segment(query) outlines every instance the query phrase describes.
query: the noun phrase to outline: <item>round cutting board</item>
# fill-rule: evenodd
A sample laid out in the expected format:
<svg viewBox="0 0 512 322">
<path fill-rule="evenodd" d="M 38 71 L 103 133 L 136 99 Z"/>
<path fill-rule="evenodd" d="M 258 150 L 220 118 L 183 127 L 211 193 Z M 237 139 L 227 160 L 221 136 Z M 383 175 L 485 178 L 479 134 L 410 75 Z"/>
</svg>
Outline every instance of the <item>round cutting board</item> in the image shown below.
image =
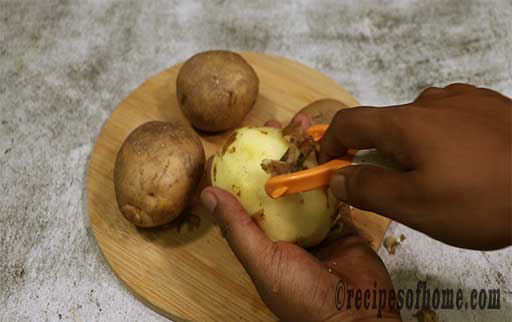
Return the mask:
<svg viewBox="0 0 512 322">
<path fill-rule="evenodd" d="M 113 168 L 116 155 L 122 143 L 131 131 L 143 123 L 153 120 L 177 120 L 186 121 L 177 104 L 175 89 L 175 84 L 180 65 L 176 65 L 147 80 L 123 100 L 106 122 L 94 147 L 87 174 L 87 199 L 91 225 L 102 253 L 114 272 L 137 297 L 152 308 L 175 321 L 256 321 L 260 322 L 277 320 L 261 301 L 249 277 L 234 255 L 210 216 L 205 213 L 196 198 L 181 220 L 160 228 L 140 229 L 126 221 L 117 208 L 113 183 Z M 261 125 L 271 118 L 286 124 L 298 110 L 315 100 L 322 98 L 335 98 L 352 107 L 359 103 L 344 89 L 320 72 L 285 58 L 257 53 L 240 53 L 253 66 L 260 80 L 260 93 L 255 105 L 244 121 L 243 125 Z M 377 250 L 390 220 L 354 209 L 352 213 L 355 224 Z M 213 154 L 229 133 L 214 135 L 200 134 L 207 157 Z"/>
</svg>

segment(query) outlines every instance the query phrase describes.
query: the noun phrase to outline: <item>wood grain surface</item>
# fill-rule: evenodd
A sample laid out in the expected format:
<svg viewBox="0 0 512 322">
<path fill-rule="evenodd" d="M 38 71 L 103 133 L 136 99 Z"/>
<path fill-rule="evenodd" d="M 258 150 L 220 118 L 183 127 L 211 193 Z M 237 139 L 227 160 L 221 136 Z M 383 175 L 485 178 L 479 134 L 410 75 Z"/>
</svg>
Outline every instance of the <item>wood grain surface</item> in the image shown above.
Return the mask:
<svg viewBox="0 0 512 322">
<path fill-rule="evenodd" d="M 249 277 L 232 252 L 210 216 L 206 214 L 196 199 L 181 221 L 160 228 L 140 229 L 127 222 L 117 208 L 112 177 L 115 157 L 123 141 L 133 129 L 150 120 L 180 120 L 187 122 L 176 103 L 175 82 L 180 65 L 176 65 L 147 80 L 123 100 L 106 122 L 98 137 L 91 157 L 87 174 L 87 201 L 91 225 L 102 253 L 114 272 L 136 296 L 152 308 L 175 321 L 277 321 L 276 317 L 262 303 Z M 285 124 L 302 107 L 315 100 L 322 98 L 335 98 L 350 106 L 358 105 L 357 101 L 334 81 L 317 71 L 301 64 L 281 57 L 257 53 L 246 52 L 241 54 L 253 66 L 260 79 L 260 94 L 254 107 L 244 121 L 243 125 L 262 125 L 267 119 L 277 119 Z M 369 239 L 374 249 L 379 247 L 389 223 L 388 219 L 355 209 L 352 211 L 354 222 L 364 236 Z M 213 154 L 229 133 L 214 135 L 201 135 L 207 157 Z"/>
</svg>

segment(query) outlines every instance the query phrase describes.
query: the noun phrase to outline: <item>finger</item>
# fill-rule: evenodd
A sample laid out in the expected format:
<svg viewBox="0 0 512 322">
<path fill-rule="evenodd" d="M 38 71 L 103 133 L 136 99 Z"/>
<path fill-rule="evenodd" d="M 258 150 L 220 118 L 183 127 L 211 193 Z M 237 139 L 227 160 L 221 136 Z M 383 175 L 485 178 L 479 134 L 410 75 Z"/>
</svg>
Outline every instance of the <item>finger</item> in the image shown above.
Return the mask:
<svg viewBox="0 0 512 322">
<path fill-rule="evenodd" d="M 330 187 L 333 193 L 338 199 L 346 202 L 360 209 L 373 211 L 394 219 L 405 214 L 415 200 L 414 177 L 414 172 L 401 172 L 386 168 L 368 165 L 356 165 L 344 168 L 335 173 L 331 178 Z"/>
<path fill-rule="evenodd" d="M 206 161 L 202 176 L 196 188 L 193 193 L 192 198 L 195 202 L 199 201 L 201 192 L 206 187 L 211 185 L 210 171 L 213 158 L 213 156 Z"/>
<path fill-rule="evenodd" d="M 278 129 L 282 127 L 282 125 L 279 121 L 275 120 L 268 120 L 268 121 L 264 123 L 264 126 L 268 127 L 277 128 L 278 128 Z"/>
<path fill-rule="evenodd" d="M 396 133 L 397 122 L 393 121 L 400 115 L 401 107 L 399 106 L 382 108 L 368 107 L 360 107 L 344 109 L 337 113 L 321 141 L 319 157 L 319 161 L 323 163 L 333 158 L 341 156 L 345 153 L 348 148 L 361 149 L 372 148 L 376 148 L 387 155 L 392 155 L 393 149 L 395 145 L 395 140 L 394 133 Z"/>
<path fill-rule="evenodd" d="M 269 251 L 272 247 L 272 242 L 257 225 L 233 195 L 221 189 L 213 187 L 206 187 L 201 194 L 201 201 L 211 213 L 220 227 L 225 237 L 235 254 L 246 269 L 251 275 L 261 271 L 263 268 L 263 264 L 260 258 L 264 258 L 265 253 Z"/>
</svg>

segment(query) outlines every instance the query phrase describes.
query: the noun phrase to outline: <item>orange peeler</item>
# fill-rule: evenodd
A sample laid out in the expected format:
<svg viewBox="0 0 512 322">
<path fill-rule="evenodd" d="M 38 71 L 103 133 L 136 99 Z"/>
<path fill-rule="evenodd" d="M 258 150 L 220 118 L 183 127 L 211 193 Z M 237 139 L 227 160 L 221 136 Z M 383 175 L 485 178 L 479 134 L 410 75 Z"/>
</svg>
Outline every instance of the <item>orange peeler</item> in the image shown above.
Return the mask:
<svg viewBox="0 0 512 322">
<path fill-rule="evenodd" d="M 265 185 L 265 192 L 272 198 L 277 198 L 328 186 L 332 174 L 338 169 L 355 164 L 369 164 L 393 168 L 400 168 L 395 164 L 382 158 L 375 149 L 359 150 L 349 149 L 345 156 L 327 162 L 321 165 L 308 169 L 287 174 L 279 175 L 270 178 Z M 320 124 L 309 127 L 306 131 L 306 135 L 311 137 L 316 142 L 320 141 L 325 133 L 329 125 L 324 124 Z"/>
</svg>

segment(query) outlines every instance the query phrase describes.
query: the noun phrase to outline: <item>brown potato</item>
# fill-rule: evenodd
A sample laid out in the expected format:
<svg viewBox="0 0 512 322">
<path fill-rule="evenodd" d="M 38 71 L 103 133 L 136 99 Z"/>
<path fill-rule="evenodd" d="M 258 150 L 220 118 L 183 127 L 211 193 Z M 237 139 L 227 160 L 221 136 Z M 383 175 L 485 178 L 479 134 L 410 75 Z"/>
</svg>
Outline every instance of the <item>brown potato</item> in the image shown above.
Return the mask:
<svg viewBox="0 0 512 322">
<path fill-rule="evenodd" d="M 253 68 L 237 53 L 226 51 L 208 51 L 195 55 L 185 62 L 178 74 L 176 86 L 178 103 L 186 117 L 198 129 L 209 132 L 223 131 L 238 126 L 254 104 L 258 95 L 259 85 L 259 80 Z"/>
<path fill-rule="evenodd" d="M 119 209 L 127 220 L 140 227 L 152 227 L 165 224 L 178 217 L 186 206 L 203 173 L 205 158 L 204 151 L 198 136 L 189 126 L 158 121 L 152 121 L 139 126 L 127 137 L 117 155 L 114 171 L 114 182 L 116 197 Z"/>
<path fill-rule="evenodd" d="M 348 106 L 341 102 L 334 99 L 321 99 L 311 103 L 300 110 L 299 113 L 303 113 L 309 116 L 313 125 L 320 124 L 329 124 L 336 113 L 340 110 Z"/>
</svg>

